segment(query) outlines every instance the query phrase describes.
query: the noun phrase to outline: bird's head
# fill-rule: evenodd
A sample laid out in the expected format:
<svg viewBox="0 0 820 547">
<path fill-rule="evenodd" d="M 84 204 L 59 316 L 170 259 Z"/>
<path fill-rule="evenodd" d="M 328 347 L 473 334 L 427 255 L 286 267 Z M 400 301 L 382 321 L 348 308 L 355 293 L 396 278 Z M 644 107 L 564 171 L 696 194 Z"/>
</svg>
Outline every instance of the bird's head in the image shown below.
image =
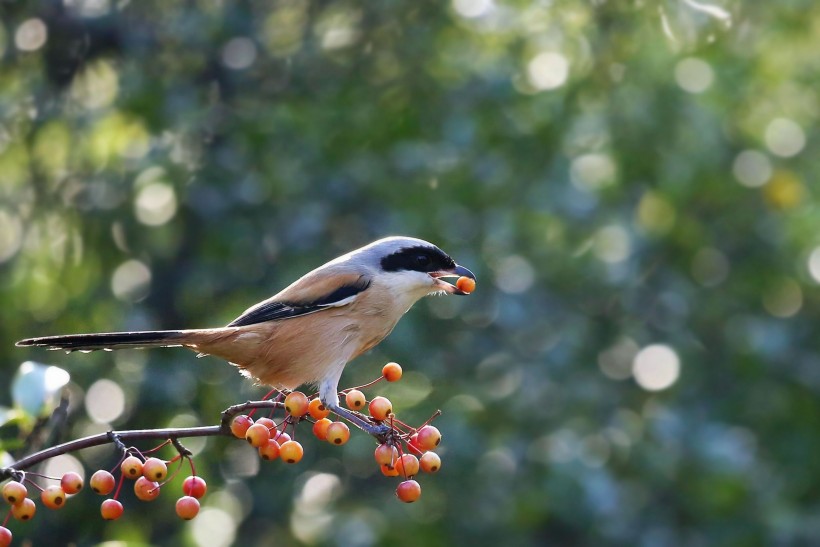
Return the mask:
<svg viewBox="0 0 820 547">
<path fill-rule="evenodd" d="M 468 294 L 442 278 L 467 276 L 475 281 L 475 275 L 468 269 L 457 264 L 449 255 L 433 244 L 420 239 L 400 236 L 394 236 L 378 240 L 339 259 L 350 260 L 368 268 L 382 282 L 396 291 L 423 296 L 427 294 L 440 293 L 463 295 Z"/>
</svg>

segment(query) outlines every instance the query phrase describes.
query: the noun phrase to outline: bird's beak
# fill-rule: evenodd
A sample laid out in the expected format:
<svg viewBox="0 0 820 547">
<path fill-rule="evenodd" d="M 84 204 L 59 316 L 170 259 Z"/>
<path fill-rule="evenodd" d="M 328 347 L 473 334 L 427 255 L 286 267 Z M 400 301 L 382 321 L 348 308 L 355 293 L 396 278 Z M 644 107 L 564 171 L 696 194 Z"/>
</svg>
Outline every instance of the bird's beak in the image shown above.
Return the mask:
<svg viewBox="0 0 820 547">
<path fill-rule="evenodd" d="M 467 277 L 476 281 L 475 275 L 467 268 L 456 264 L 455 268 L 431 272 L 428 274 L 437 281 L 436 285 L 449 294 L 464 295 L 470 294 L 459 289 L 455 286 L 440 279 L 442 278 L 453 277 Z"/>
</svg>

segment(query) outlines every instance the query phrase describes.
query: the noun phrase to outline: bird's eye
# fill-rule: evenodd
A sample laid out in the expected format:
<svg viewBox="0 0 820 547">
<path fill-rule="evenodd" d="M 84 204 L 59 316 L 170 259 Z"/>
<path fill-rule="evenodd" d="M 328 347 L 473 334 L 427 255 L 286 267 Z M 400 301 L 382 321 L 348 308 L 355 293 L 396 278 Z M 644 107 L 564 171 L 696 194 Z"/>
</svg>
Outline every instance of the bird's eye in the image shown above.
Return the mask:
<svg viewBox="0 0 820 547">
<path fill-rule="evenodd" d="M 430 263 L 430 259 L 428 256 L 420 254 L 416 256 L 416 262 L 419 267 L 427 267 Z"/>
</svg>

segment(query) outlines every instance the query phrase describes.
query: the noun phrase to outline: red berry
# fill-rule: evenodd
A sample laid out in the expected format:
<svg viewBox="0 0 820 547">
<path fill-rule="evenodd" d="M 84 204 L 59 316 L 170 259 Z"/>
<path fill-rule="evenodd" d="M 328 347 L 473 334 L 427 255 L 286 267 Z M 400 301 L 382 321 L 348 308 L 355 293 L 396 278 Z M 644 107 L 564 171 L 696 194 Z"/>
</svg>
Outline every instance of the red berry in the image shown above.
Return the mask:
<svg viewBox="0 0 820 547">
<path fill-rule="evenodd" d="M 66 495 L 61 487 L 54 485 L 48 487 L 41 492 L 41 500 L 45 506 L 51 509 L 60 509 L 65 505 Z"/>
<path fill-rule="evenodd" d="M 245 438 L 251 446 L 258 448 L 267 443 L 271 436 L 270 430 L 263 424 L 256 423 L 249 427 L 245 435 Z"/>
<path fill-rule="evenodd" d="M 143 476 L 150 481 L 160 482 L 166 478 L 168 471 L 165 462 L 158 458 L 152 458 L 147 459 L 143 465 Z"/>
<path fill-rule="evenodd" d="M 382 421 L 386 419 L 392 412 L 392 403 L 386 398 L 381 396 L 377 396 L 370 402 L 369 409 L 369 413 L 375 420 Z"/>
<path fill-rule="evenodd" d="M 318 397 L 311 400 L 309 404 L 308 410 L 311 416 L 312 417 L 317 420 L 320 420 L 327 417 L 331 413 L 324 405 Z"/>
<path fill-rule="evenodd" d="M 441 460 L 439 456 L 434 452 L 428 450 L 420 459 L 420 467 L 424 472 L 429 473 L 435 473 L 440 469 L 441 465 Z"/>
<path fill-rule="evenodd" d="M 404 454 L 396 461 L 395 466 L 400 475 L 407 477 L 411 477 L 417 474 L 419 470 L 419 460 L 413 454 Z"/>
<path fill-rule="evenodd" d="M 440 443 L 442 438 L 441 434 L 437 428 L 430 425 L 428 425 L 421 428 L 417 433 L 417 445 L 423 450 L 431 450 L 436 448 Z"/>
<path fill-rule="evenodd" d="M 390 477 L 398 476 L 399 474 L 398 470 L 393 466 L 381 464 L 380 469 L 383 475 Z"/>
<path fill-rule="evenodd" d="M 232 420 L 230 428 L 234 436 L 240 439 L 245 438 L 245 434 L 248 428 L 254 423 L 253 419 L 246 415 L 238 415 Z"/>
<path fill-rule="evenodd" d="M 267 443 L 259 448 L 258 450 L 260 457 L 264 459 L 269 461 L 274 460 L 279 457 L 280 453 L 280 446 L 274 439 L 269 439 Z"/>
<path fill-rule="evenodd" d="M 464 293 L 468 294 L 472 293 L 475 289 L 476 285 L 476 281 L 471 278 L 462 276 L 457 279 L 456 284 L 457 288 Z"/>
<path fill-rule="evenodd" d="M 416 501 L 421 496 L 421 489 L 419 483 L 414 480 L 405 480 L 399 484 L 396 490 L 396 495 L 401 501 L 409 503 Z"/>
<path fill-rule="evenodd" d="M 382 374 L 385 379 L 389 382 L 394 382 L 399 380 L 402 376 L 402 369 L 400 365 L 394 362 L 390 362 L 385 365 L 382 370 Z"/>
<path fill-rule="evenodd" d="M 332 422 L 327 418 L 321 418 L 315 422 L 312 429 L 315 436 L 320 440 L 327 440 L 327 431 L 329 426 Z"/>
<path fill-rule="evenodd" d="M 185 520 L 190 520 L 197 516 L 200 508 L 199 500 L 191 496 L 182 496 L 176 503 L 176 512 L 179 517 Z"/>
<path fill-rule="evenodd" d="M 12 513 L 15 519 L 22 521 L 27 521 L 34 517 L 36 510 L 36 506 L 33 500 L 29 498 L 25 498 L 20 502 L 12 506 Z"/>
<path fill-rule="evenodd" d="M 137 498 L 143 501 L 152 501 L 158 497 L 160 493 L 160 488 L 158 483 L 150 480 L 143 477 L 138 478 L 134 485 L 134 492 Z"/>
<path fill-rule="evenodd" d="M 205 480 L 198 476 L 189 476 L 184 480 L 182 489 L 184 494 L 198 499 L 202 498 L 207 492 L 207 486 Z"/>
<path fill-rule="evenodd" d="M 342 445 L 346 443 L 350 436 L 350 431 L 347 425 L 342 422 L 332 422 L 327 429 L 327 441 L 336 445 Z"/>
<path fill-rule="evenodd" d="M 291 439 L 290 435 L 283 431 L 277 431 L 275 430 L 271 432 L 271 438 L 277 442 L 280 446 Z"/>
<path fill-rule="evenodd" d="M 142 460 L 135 456 L 129 456 L 124 459 L 120 466 L 121 471 L 124 476 L 129 479 L 135 480 L 139 477 L 142 476 L 143 466 Z"/>
<path fill-rule="evenodd" d="M 374 454 L 375 459 L 378 464 L 392 466 L 398 458 L 398 452 L 395 446 L 384 443 L 377 447 Z"/>
<path fill-rule="evenodd" d="M 66 472 L 61 478 L 61 486 L 66 494 L 72 495 L 77 493 L 82 490 L 84 484 L 81 476 L 75 472 Z"/>
<path fill-rule="evenodd" d="M 101 505 L 100 509 L 102 517 L 106 520 L 115 520 L 121 517 L 123 513 L 123 508 L 122 504 L 118 501 L 113 499 L 106 499 Z"/>
<path fill-rule="evenodd" d="M 366 398 L 363 392 L 359 390 L 354 389 L 347 392 L 345 396 L 345 400 L 346 404 L 350 409 L 355 410 L 360 410 L 365 406 L 366 402 Z"/>
<path fill-rule="evenodd" d="M 7 528 L 3 526 L 0 526 L 0 547 L 10 547 L 13 537 L 11 531 Z"/>
<path fill-rule="evenodd" d="M 418 444 L 418 436 L 417 434 L 413 434 L 408 442 L 408 446 L 413 450 L 419 453 L 420 454 L 426 451 Z"/>
<path fill-rule="evenodd" d="M 3 486 L 2 495 L 6 502 L 13 505 L 19 503 L 27 497 L 27 489 L 24 484 L 16 481 L 10 481 Z"/>
<path fill-rule="evenodd" d="M 92 476 L 89 482 L 90 488 L 96 493 L 102 495 L 108 495 L 114 488 L 116 484 L 116 481 L 113 475 L 107 471 L 103 470 L 97 470 Z"/>
<path fill-rule="evenodd" d="M 280 455 L 283 461 L 292 464 L 297 463 L 303 458 L 303 447 L 296 441 L 290 440 L 281 445 L 280 450 Z"/>
<path fill-rule="evenodd" d="M 300 417 L 308 413 L 309 403 L 307 396 L 303 393 L 299 391 L 293 391 L 286 396 L 284 403 L 286 411 L 290 413 L 293 416 Z"/>
</svg>

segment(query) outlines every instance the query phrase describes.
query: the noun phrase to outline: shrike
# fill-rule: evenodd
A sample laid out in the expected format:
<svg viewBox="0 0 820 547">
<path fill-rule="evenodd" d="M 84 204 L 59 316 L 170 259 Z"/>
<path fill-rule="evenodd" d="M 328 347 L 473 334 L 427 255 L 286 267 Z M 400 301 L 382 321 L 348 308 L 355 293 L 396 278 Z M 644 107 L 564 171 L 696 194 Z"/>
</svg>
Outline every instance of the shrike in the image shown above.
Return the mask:
<svg viewBox="0 0 820 547">
<path fill-rule="evenodd" d="M 273 387 L 291 389 L 306 383 L 318 383 L 320 398 L 325 406 L 374 434 L 382 434 L 384 430 L 364 420 L 362 416 L 339 407 L 338 385 L 343 369 L 348 362 L 375 346 L 391 332 L 401 317 L 419 299 L 433 293 L 468 294 L 439 278 L 461 276 L 476 279 L 471 271 L 455 263 L 451 257 L 431 243 L 410 237 L 387 237 L 341 256 L 308 273 L 272 297 L 251 307 L 225 327 L 204 329 L 100 333 L 52 336 L 26 339 L 17 342 L 17 346 L 38 346 L 54 350 L 83 351 L 109 349 L 182 346 L 197 352 L 221 357 L 233 364 L 246 376 Z"/>
</svg>

